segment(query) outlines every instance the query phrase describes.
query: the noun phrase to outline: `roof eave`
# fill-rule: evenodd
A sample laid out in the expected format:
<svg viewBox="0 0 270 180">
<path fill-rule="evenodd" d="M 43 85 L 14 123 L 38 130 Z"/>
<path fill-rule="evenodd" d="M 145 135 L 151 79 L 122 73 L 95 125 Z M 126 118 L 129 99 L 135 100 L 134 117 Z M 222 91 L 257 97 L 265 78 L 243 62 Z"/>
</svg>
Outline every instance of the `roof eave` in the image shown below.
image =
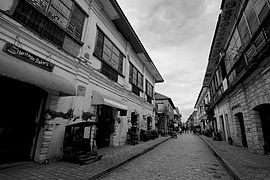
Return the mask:
<svg viewBox="0 0 270 180">
<path fill-rule="evenodd" d="M 112 5 L 119 16 L 119 19 L 112 20 L 118 30 L 123 36 L 130 44 L 132 47 L 134 51 L 134 52 L 138 54 L 143 53 L 146 58 L 140 58 L 151 74 L 154 78 L 156 83 L 160 83 L 165 81 L 164 80 L 154 64 L 137 35 L 124 14 L 116 0 L 109 0 Z"/>
<path fill-rule="evenodd" d="M 222 48 L 223 50 L 226 44 L 226 40 L 228 37 L 236 19 L 234 15 L 237 10 L 239 7 L 240 1 L 233 0 L 223 0 L 221 6 L 222 11 L 219 15 L 218 20 L 215 31 L 211 47 L 209 55 L 207 68 L 205 74 L 203 82 L 203 85 L 208 86 L 209 86 L 211 79 L 213 73 L 215 69 L 214 68 L 216 64 L 219 59 L 219 54 Z"/>
</svg>

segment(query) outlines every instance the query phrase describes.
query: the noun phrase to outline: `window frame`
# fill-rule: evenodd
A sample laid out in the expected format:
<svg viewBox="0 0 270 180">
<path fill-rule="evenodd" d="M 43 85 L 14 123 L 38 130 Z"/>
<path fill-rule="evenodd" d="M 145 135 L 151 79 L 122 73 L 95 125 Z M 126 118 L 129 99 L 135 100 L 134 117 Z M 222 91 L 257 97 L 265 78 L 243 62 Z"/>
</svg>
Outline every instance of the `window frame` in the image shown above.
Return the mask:
<svg viewBox="0 0 270 180">
<path fill-rule="evenodd" d="M 250 2 L 249 0 L 244 10 L 244 13 L 246 18 L 246 22 L 249 28 L 251 35 L 251 37 L 256 33 L 260 25 L 261 24 L 256 10 L 254 1 L 251 0 Z"/>
<path fill-rule="evenodd" d="M 123 77 L 126 77 L 123 75 L 124 63 L 124 58 L 126 57 L 119 49 L 99 27 L 97 27 L 96 30 L 96 39 L 95 46 L 93 54 L 96 57 L 104 63 L 105 63 L 111 67 L 116 72 Z M 112 61 L 114 61 L 112 57 L 114 55 L 116 55 L 117 54 L 113 51 L 116 49 L 119 53 L 118 60 L 118 64 L 117 68 L 115 67 L 114 66 Z M 111 48 L 107 45 L 109 44 L 105 44 L 105 41 L 111 43 Z M 104 58 L 105 55 L 109 57 L 108 61 L 107 59 L 106 61 Z M 105 52 L 105 47 L 106 49 L 106 51 L 110 51 L 110 54 L 109 53 L 109 52 Z M 108 56 L 110 55 L 110 57 Z"/>
<path fill-rule="evenodd" d="M 149 102 L 151 105 L 152 103 L 153 98 L 154 100 L 154 91 L 153 93 L 154 89 L 154 86 L 146 79 L 145 87 L 146 85 L 145 90 L 145 92 L 147 99 L 146 98 L 147 102 Z"/>
<path fill-rule="evenodd" d="M 146 86 L 145 91 L 146 95 L 150 97 L 152 99 L 153 99 L 153 95 L 154 93 L 153 94 L 154 88 L 154 87 L 146 78 L 146 85 L 145 83 Z"/>
<path fill-rule="evenodd" d="M 14 3 L 12 9 L 14 9 L 10 15 L 13 17 L 14 12 L 17 10 L 17 5 L 20 3 L 25 3 L 27 4 L 36 10 L 44 16 L 46 16 L 43 18 L 46 18 L 55 25 L 62 29 L 65 33 L 65 36 L 69 36 L 70 37 L 81 46 L 85 43 L 82 42 L 83 31 L 84 33 L 85 19 L 90 16 L 88 16 L 88 15 L 81 7 L 76 1 L 72 0 L 69 1 L 71 2 L 70 9 L 67 4 L 65 4 L 60 0 L 61 5 L 70 11 L 69 17 L 65 17 L 62 11 L 64 9 L 57 9 L 54 4 L 53 6 L 54 1 L 48 1 L 47 7 L 43 9 L 40 7 L 40 4 L 34 4 L 36 3 L 32 1 L 34 0 L 19 0 L 19 2 L 18 3 Z M 75 5 L 77 8 L 84 17 L 83 16 L 84 19 L 82 23 L 82 26 L 80 34 L 80 38 L 78 38 L 68 30 L 69 25 L 71 21 L 71 18 L 74 12 L 74 10 L 73 12 Z M 60 22 L 58 22 L 54 19 L 53 18 L 51 9 L 52 9 L 57 13 L 55 14 L 59 15 L 63 17 L 63 19 L 67 20 L 67 24 L 66 27 L 63 27 Z M 63 43 L 62 41 L 62 45 L 60 45 L 49 39 L 47 39 L 51 42 L 61 47 L 62 49 Z M 31 27 L 29 27 L 32 30 L 36 32 L 41 36 L 43 37 L 43 35 L 41 34 Z M 22 24 L 24 24 L 28 27 L 28 25 L 24 23 Z"/>
<path fill-rule="evenodd" d="M 139 88 L 140 91 L 143 91 L 143 81 L 144 77 L 143 76 L 141 72 L 140 74 L 140 72 L 130 61 L 129 72 L 129 83 L 130 83 L 138 88 Z M 139 74 L 141 77 L 141 82 L 139 82 L 139 77 L 138 79 Z M 140 85 L 137 84 L 141 83 L 140 84 Z"/>
<path fill-rule="evenodd" d="M 240 33 L 238 29 L 238 27 L 236 27 L 233 32 L 227 47 L 226 53 L 225 64 L 225 68 L 227 73 L 229 73 L 232 69 L 232 68 L 236 62 L 235 57 L 237 56 L 238 52 L 241 48 L 243 45 Z M 239 44 L 240 41 L 240 46 L 238 46 Z"/>
<path fill-rule="evenodd" d="M 74 38 L 79 41 L 81 41 L 83 34 L 84 30 L 85 20 L 88 16 L 86 12 L 82 9 L 78 3 L 72 0 L 73 4 L 69 19 L 67 28 L 66 29 L 67 32 Z M 78 20 L 79 21 L 75 21 L 77 22 L 81 22 L 81 28 L 80 37 L 77 37 L 76 34 L 75 34 L 78 27 L 76 27 L 75 25 L 73 33 L 72 31 L 71 33 L 68 29 L 71 24 L 75 22 L 73 22 L 71 22 L 72 20 L 73 15 L 76 17 L 74 18 Z M 76 16 L 75 15 L 75 8 L 77 8 L 80 12 L 83 17 L 84 15 L 83 20 L 80 19 Z M 73 25 L 74 27 L 74 24 Z"/>
</svg>

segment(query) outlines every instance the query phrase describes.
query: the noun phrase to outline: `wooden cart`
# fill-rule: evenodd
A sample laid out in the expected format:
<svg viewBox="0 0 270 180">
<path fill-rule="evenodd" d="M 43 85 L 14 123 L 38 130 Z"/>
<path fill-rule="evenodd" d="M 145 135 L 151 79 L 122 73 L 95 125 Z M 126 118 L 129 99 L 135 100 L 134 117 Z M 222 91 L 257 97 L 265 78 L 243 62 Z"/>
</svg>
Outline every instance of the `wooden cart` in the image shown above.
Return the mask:
<svg viewBox="0 0 270 180">
<path fill-rule="evenodd" d="M 85 122 L 81 122 L 73 124 L 67 125 L 65 130 L 65 134 L 63 146 L 64 159 L 71 162 L 80 163 L 81 165 L 90 163 L 101 159 L 102 155 L 98 155 L 97 151 L 96 140 L 96 127 L 97 123 L 96 122 L 84 121 Z"/>
</svg>

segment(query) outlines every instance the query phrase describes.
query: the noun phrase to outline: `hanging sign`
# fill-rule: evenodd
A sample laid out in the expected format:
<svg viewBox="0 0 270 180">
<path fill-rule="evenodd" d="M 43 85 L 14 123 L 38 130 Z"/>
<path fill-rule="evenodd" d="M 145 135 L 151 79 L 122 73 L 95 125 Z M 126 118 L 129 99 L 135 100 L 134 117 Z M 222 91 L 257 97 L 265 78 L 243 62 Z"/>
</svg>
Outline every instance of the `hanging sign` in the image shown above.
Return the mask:
<svg viewBox="0 0 270 180">
<path fill-rule="evenodd" d="M 6 43 L 3 49 L 3 51 L 7 52 L 7 53 L 12 55 L 26 62 L 31 64 L 48 71 L 51 72 L 53 71 L 54 66 L 55 65 L 50 62 L 43 59 L 25 50 L 16 46 L 15 45 L 10 43 Z"/>
</svg>

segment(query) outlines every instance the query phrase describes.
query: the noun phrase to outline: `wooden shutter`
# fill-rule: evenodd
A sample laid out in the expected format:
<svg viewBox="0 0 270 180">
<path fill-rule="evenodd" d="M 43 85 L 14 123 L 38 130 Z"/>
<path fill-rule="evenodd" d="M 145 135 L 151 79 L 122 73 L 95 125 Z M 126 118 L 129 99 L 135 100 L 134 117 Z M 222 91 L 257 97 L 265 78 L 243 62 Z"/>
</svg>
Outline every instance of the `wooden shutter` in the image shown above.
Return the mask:
<svg viewBox="0 0 270 180">
<path fill-rule="evenodd" d="M 264 23 L 263 26 L 264 31 L 266 39 L 269 40 L 270 38 L 270 15 L 268 15 L 268 18 L 266 18 Z"/>
<path fill-rule="evenodd" d="M 143 75 L 141 73 L 141 83 L 140 81 L 141 86 L 141 90 L 143 90 Z"/>
<path fill-rule="evenodd" d="M 138 86 L 138 71 L 133 65 L 133 80 L 132 81 L 134 85 Z"/>
<path fill-rule="evenodd" d="M 98 29 L 97 30 L 97 35 L 95 48 L 94 53 L 97 57 L 102 58 L 103 45 L 104 41 L 104 36 L 102 32 Z"/>
<path fill-rule="evenodd" d="M 27 2 L 23 1 L 19 1 L 19 2 L 12 16 L 17 20 L 19 21 L 43 37 L 44 37 L 53 43 L 59 46 L 63 45 L 65 35 L 65 31 L 61 29 L 61 28 L 50 20 L 45 16 L 38 10 L 35 8 L 29 5 Z"/>
<path fill-rule="evenodd" d="M 265 45 L 266 42 L 262 31 L 260 33 L 254 41 L 254 45 L 256 46 L 257 50 L 261 48 Z"/>
<path fill-rule="evenodd" d="M 148 81 L 146 79 L 145 88 L 146 95 L 150 95 L 148 93 Z"/>
<path fill-rule="evenodd" d="M 244 16 L 243 15 L 238 25 L 238 28 L 241 39 L 243 46 L 247 46 L 246 45 L 249 41 L 251 37 L 250 33 L 248 29 L 246 21 Z"/>
<path fill-rule="evenodd" d="M 133 66 L 134 65 L 130 64 L 129 69 L 129 82 L 132 83 L 133 79 Z"/>
<path fill-rule="evenodd" d="M 255 11 L 253 4 L 253 1 L 249 1 L 245 10 L 245 12 L 247 20 L 248 23 L 252 34 L 254 35 L 254 34 L 257 30 L 259 26 L 259 22 L 256 14 Z"/>
<path fill-rule="evenodd" d="M 266 3 L 266 1 L 264 0 L 256 0 L 255 4 L 254 5 L 256 10 L 259 15 L 260 13 L 261 12 L 263 8 Z"/>
<path fill-rule="evenodd" d="M 118 72 L 122 74 L 123 72 L 123 55 L 124 54 L 120 53 L 119 58 L 118 68 Z"/>
<path fill-rule="evenodd" d="M 79 7 L 74 3 L 73 12 L 72 10 L 71 18 L 69 23 L 68 30 L 73 36 L 79 40 L 81 40 L 82 33 L 83 29 L 84 19 L 85 19 L 85 15 Z"/>
<path fill-rule="evenodd" d="M 269 13 L 269 6 L 266 4 L 265 4 L 262 10 L 259 14 L 259 18 L 262 23 L 263 21 Z"/>
<path fill-rule="evenodd" d="M 246 52 L 246 54 L 245 52 L 248 61 L 251 61 L 256 54 L 256 49 L 253 45 L 251 46 L 250 46 L 248 50 Z"/>
</svg>

